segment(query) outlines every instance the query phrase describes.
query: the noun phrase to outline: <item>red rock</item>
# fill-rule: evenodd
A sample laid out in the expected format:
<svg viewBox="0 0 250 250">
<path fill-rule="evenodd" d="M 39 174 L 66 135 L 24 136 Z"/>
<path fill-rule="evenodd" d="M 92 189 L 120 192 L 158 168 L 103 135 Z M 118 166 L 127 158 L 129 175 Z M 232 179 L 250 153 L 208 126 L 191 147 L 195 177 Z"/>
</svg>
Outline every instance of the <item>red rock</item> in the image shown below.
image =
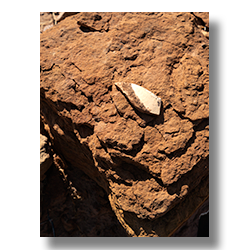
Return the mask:
<svg viewBox="0 0 250 250">
<path fill-rule="evenodd" d="M 96 134 L 100 141 L 107 145 L 107 147 L 115 148 L 115 149 L 130 151 L 136 147 L 140 142 L 142 138 L 143 134 L 143 131 L 138 124 L 134 121 L 130 119 L 126 120 L 125 119 L 121 119 L 113 123 L 106 123 L 102 121 L 96 124 L 94 132 Z"/>
<path fill-rule="evenodd" d="M 87 12 L 68 17 L 56 25 L 41 34 L 41 114 L 54 149 L 74 170 L 80 169 L 105 190 L 109 198 L 110 204 L 120 223 L 130 236 L 144 237 L 159 236 L 171 236 L 207 199 L 209 195 L 208 181 L 209 133 L 209 39 L 199 26 L 204 25 L 209 28 L 208 13 L 93 13 Z M 150 90 L 162 99 L 162 109 L 159 116 L 148 115 L 135 110 L 121 92 L 114 87 L 114 82 L 132 82 Z M 71 222 L 66 222 L 66 230 L 72 230 Z"/>
</svg>

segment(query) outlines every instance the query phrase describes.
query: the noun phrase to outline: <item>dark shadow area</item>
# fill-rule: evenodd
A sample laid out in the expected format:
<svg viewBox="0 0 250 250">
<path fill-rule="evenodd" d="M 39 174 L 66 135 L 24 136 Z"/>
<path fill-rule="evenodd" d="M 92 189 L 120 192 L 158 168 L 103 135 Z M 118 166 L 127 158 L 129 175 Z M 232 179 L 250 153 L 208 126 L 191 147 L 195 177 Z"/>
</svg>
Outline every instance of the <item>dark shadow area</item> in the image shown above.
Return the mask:
<svg viewBox="0 0 250 250">
<path fill-rule="evenodd" d="M 203 215 L 202 214 L 199 220 L 198 230 L 197 237 L 209 237 L 209 212 Z"/>
<path fill-rule="evenodd" d="M 122 162 L 120 165 L 115 167 L 114 170 L 115 170 L 117 175 L 121 177 L 122 180 L 127 181 L 145 181 L 151 179 L 152 177 L 147 171 L 141 168 L 139 168 L 136 164 L 135 166 L 131 160 L 131 163 L 126 162 Z"/>
<path fill-rule="evenodd" d="M 110 205 L 108 196 L 104 190 L 99 186 L 81 170 L 72 166 L 67 163 L 64 171 L 66 175 L 66 179 L 60 174 L 61 172 L 54 164 L 48 171 L 46 179 L 42 182 L 40 206 L 41 221 L 40 226 L 40 236 L 43 237 L 121 237 L 119 236 L 127 237 L 126 230 L 121 226 Z"/>
<path fill-rule="evenodd" d="M 81 124 L 81 125 L 76 124 L 75 127 L 76 129 L 79 133 L 82 139 L 83 138 L 87 138 L 89 136 L 94 134 L 94 128 L 92 128 L 89 126 Z"/>
<path fill-rule="evenodd" d="M 94 29 L 94 28 L 87 25 L 81 21 L 78 21 L 77 24 L 81 27 L 79 27 L 82 32 L 88 32 L 86 33 L 91 32 L 97 32 L 95 31 L 100 32 L 98 30 Z"/>
<path fill-rule="evenodd" d="M 86 33 L 90 32 L 94 32 L 97 30 L 93 30 L 87 27 L 81 26 L 79 28 L 81 31 Z"/>
<path fill-rule="evenodd" d="M 76 159 L 75 155 L 84 150 L 85 154 L 81 154 L 82 158 L 82 165 L 88 169 L 87 165 L 92 165 L 93 167 L 94 163 L 90 149 L 85 145 L 80 143 L 76 137 L 72 123 L 71 119 L 65 116 L 63 117 L 58 115 L 58 111 L 63 110 L 65 104 L 67 108 L 67 103 L 61 102 L 54 103 L 49 99 L 44 97 L 44 94 L 41 90 L 40 103 L 40 111 L 44 118 L 44 121 L 49 125 L 51 134 L 54 137 L 52 145 L 55 152 L 63 158 L 76 163 Z M 89 128 L 88 130 L 82 130 L 82 136 L 87 136 L 93 134 L 93 129 Z M 68 138 L 74 139 L 72 140 Z M 71 144 L 70 146 L 69 141 Z M 54 106 L 57 105 L 57 107 Z"/>
<path fill-rule="evenodd" d="M 172 236 L 173 237 L 198 237 L 199 223 L 201 216 L 206 214 L 209 210 L 209 198 L 203 202 L 189 218 Z M 202 223 L 200 226 L 200 230 L 204 231 L 205 232 L 208 227 L 209 226 Z"/>
<path fill-rule="evenodd" d="M 119 180 L 112 177 L 109 177 L 116 183 L 122 183 L 127 186 L 131 186 L 131 181 L 135 182 L 136 181 L 144 181 L 149 180 L 153 178 L 159 185 L 163 187 L 164 185 L 159 177 L 154 176 L 154 177 L 146 170 L 145 166 L 142 165 L 138 163 L 137 164 L 132 160 L 125 158 L 121 160 L 121 157 L 117 158 L 112 158 L 116 165 L 113 169 L 120 178 Z"/>
<path fill-rule="evenodd" d="M 195 124 L 194 125 L 194 129 L 197 133 L 197 131 L 201 131 L 204 130 L 207 125 L 209 125 L 209 118 L 204 118 L 206 119 L 203 119 Z"/>
</svg>

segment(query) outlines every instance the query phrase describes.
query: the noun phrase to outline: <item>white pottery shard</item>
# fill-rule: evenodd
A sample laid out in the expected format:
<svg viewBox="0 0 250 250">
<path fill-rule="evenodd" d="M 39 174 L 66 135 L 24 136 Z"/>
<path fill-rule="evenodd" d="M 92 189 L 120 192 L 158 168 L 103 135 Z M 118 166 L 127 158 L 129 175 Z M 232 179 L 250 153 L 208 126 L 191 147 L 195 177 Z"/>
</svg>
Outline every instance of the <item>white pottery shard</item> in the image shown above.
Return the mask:
<svg viewBox="0 0 250 250">
<path fill-rule="evenodd" d="M 150 114 L 159 115 L 160 114 L 161 102 L 161 98 L 158 97 L 154 94 L 148 90 L 138 85 L 132 83 L 118 82 L 114 84 L 125 94 L 125 95 L 129 100 L 133 106 L 139 110 L 141 112 Z"/>
</svg>

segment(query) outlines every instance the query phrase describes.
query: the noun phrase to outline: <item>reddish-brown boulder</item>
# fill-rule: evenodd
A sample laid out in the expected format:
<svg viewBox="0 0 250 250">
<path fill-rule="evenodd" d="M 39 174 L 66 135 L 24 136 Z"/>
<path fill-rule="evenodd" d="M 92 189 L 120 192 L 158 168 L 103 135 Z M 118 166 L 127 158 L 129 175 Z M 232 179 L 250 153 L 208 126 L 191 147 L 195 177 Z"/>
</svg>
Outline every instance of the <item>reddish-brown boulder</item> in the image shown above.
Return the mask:
<svg viewBox="0 0 250 250">
<path fill-rule="evenodd" d="M 203 28 L 208 26 L 208 13 L 92 13 L 78 13 L 67 18 L 41 34 L 41 63 L 40 67 L 41 113 L 45 127 L 55 152 L 74 169 L 80 169 L 106 191 L 112 208 L 121 224 L 130 236 L 147 237 L 156 236 L 172 236 L 208 198 L 209 154 L 209 32 Z M 161 111 L 159 116 L 142 113 L 133 107 L 127 98 L 115 87 L 115 82 L 123 82 L 134 83 L 144 87 L 162 99 Z"/>
</svg>

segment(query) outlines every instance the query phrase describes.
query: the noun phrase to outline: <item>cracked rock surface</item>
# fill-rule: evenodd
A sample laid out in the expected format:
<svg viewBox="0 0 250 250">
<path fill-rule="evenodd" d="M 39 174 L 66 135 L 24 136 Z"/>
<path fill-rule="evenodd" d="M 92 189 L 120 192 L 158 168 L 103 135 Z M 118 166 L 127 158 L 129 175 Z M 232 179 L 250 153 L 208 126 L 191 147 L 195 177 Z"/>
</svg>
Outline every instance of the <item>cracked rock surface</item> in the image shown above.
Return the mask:
<svg viewBox="0 0 250 250">
<path fill-rule="evenodd" d="M 159 237 L 172 236 L 208 198 L 209 194 L 208 180 L 209 176 L 209 33 L 200 27 L 209 27 L 208 13 L 97 13 L 89 12 L 76 14 L 66 18 L 56 25 L 41 34 L 40 47 L 40 77 L 41 111 L 42 122 L 51 142 L 53 149 L 70 168 L 72 173 L 82 171 L 105 191 L 117 219 L 129 236 L 140 237 Z M 115 86 L 116 82 L 134 83 L 144 87 L 162 99 L 161 111 L 159 116 L 142 113 L 134 108 L 126 97 Z"/>
</svg>

